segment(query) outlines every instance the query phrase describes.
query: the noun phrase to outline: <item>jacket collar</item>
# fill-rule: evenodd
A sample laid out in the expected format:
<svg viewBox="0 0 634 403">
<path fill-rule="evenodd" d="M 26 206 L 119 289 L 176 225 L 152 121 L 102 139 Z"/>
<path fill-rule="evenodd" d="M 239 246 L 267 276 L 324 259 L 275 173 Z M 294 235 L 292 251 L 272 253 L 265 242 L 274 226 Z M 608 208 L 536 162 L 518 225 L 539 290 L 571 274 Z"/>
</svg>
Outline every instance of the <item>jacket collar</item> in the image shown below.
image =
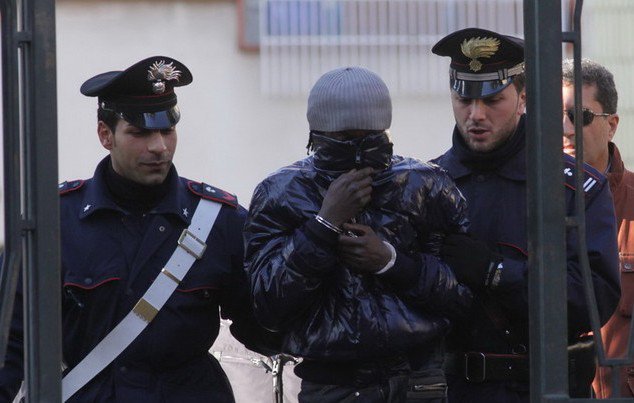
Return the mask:
<svg viewBox="0 0 634 403">
<path fill-rule="evenodd" d="M 610 188 L 614 193 L 614 189 L 617 188 L 623 177 L 624 170 L 625 170 L 623 161 L 618 148 L 613 142 L 609 142 L 608 144 L 610 159 L 610 169 L 607 175 L 609 183 Z"/>
</svg>

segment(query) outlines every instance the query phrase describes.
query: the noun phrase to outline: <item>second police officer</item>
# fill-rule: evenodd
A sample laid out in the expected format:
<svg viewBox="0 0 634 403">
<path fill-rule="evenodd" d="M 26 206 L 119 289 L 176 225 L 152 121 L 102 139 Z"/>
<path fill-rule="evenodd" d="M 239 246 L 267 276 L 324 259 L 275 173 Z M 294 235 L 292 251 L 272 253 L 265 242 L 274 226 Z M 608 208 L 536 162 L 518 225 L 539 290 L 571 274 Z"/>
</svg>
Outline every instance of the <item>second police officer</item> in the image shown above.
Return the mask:
<svg viewBox="0 0 634 403">
<path fill-rule="evenodd" d="M 463 322 L 452 338 L 451 352 L 445 365 L 448 373 L 450 402 L 527 402 L 529 397 L 528 338 L 528 291 L 527 192 L 526 136 L 533 135 L 526 132 L 526 95 L 524 85 L 524 45 L 521 39 L 478 28 L 467 28 L 447 35 L 431 49 L 437 55 L 450 57 L 450 96 L 456 123 L 452 138 L 452 147 L 435 161 L 448 171 L 467 200 L 472 235 L 451 235 L 446 238 L 441 254 L 454 270 L 456 277 L 476 292 L 476 302 L 469 321 Z M 620 295 L 613 205 L 605 177 L 588 165 L 584 172 L 586 187 L 575 190 L 572 174 L 574 159 L 562 155 L 566 183 L 565 198 L 567 215 L 574 215 L 574 192 L 584 192 L 586 204 L 587 250 L 601 323 L 605 323 L 615 309 Z M 566 234 L 566 254 L 568 317 L 568 338 L 573 344 L 580 334 L 590 329 L 588 305 L 585 300 L 579 256 L 577 252 L 577 230 L 569 227 Z M 581 372 L 570 373 L 571 393 L 589 393 L 594 364 L 591 359 Z"/>
</svg>

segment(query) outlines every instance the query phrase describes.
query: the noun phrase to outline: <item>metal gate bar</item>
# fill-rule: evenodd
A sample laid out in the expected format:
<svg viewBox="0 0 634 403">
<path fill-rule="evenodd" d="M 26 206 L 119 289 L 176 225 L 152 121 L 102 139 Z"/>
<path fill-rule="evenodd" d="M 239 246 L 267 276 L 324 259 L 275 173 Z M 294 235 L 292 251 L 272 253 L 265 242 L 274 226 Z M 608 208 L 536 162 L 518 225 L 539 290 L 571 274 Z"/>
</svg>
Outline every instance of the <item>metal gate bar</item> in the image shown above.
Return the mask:
<svg viewBox="0 0 634 403">
<path fill-rule="evenodd" d="M 0 5 L 2 36 L 2 64 L 3 118 L 4 190 L 5 246 L 2 265 L 0 272 L 0 357 L 5 357 L 9 328 L 12 316 L 15 292 L 19 274 L 22 248 L 20 236 L 21 230 L 21 195 L 22 191 L 20 183 L 20 139 L 18 135 L 10 135 L 10 133 L 19 133 L 20 124 L 16 43 L 16 28 L 17 24 L 14 6 L 7 1 L 1 1 Z M 0 366 L 5 363 L 0 359 Z"/>
<path fill-rule="evenodd" d="M 3 41 L 3 71 L 5 170 L 7 209 L 6 231 L 8 264 L 3 265 L 0 283 L 3 292 L 1 350 L 5 350 L 9 322 L 6 317 L 12 313 L 10 307 L 19 267 L 22 262 L 25 323 L 25 381 L 27 388 L 26 402 L 59 402 L 61 398 L 61 318 L 60 285 L 59 206 L 56 183 L 58 179 L 55 32 L 55 0 L 14 0 L 1 2 Z"/>
<path fill-rule="evenodd" d="M 562 171 L 561 155 L 562 151 L 562 99 L 558 96 L 552 96 L 552 89 L 561 87 L 562 42 L 574 43 L 575 95 L 575 113 L 580 117 L 582 107 L 580 66 L 581 56 L 581 30 L 580 26 L 583 1 L 577 0 L 575 5 L 573 31 L 561 33 L 561 0 L 524 0 L 527 85 L 527 112 L 529 116 L 527 141 L 529 242 L 529 285 L 531 402 L 594 402 L 594 399 L 571 399 L 568 394 L 568 376 L 566 342 L 567 331 L 565 238 L 565 227 L 576 227 L 578 234 L 578 247 L 585 294 L 589 307 L 589 314 L 601 364 L 616 365 L 632 360 L 632 339 L 628 357 L 621 359 L 606 359 L 600 332 L 600 323 L 586 246 L 585 200 L 583 192 L 575 192 L 575 216 L 565 217 L 563 176 L 550 174 Z M 576 188 L 583 189 L 583 166 L 582 121 L 575 120 L 577 158 L 575 174 Z M 632 400 L 611 398 L 606 401 L 622 402 Z M 617 390 L 618 375 L 613 381 L 613 390 Z"/>
<path fill-rule="evenodd" d="M 524 0 L 524 10 L 527 98 L 527 153 L 527 184 L 529 271 L 530 371 L 530 389 L 532 402 L 560 401 L 566 398 L 568 381 L 566 349 L 566 327 L 567 308 L 566 303 L 565 212 L 563 175 L 553 174 L 562 172 L 562 136 L 553 135 L 562 131 L 561 121 L 562 97 L 552 96 L 552 89 L 561 87 L 561 0 Z"/>
</svg>

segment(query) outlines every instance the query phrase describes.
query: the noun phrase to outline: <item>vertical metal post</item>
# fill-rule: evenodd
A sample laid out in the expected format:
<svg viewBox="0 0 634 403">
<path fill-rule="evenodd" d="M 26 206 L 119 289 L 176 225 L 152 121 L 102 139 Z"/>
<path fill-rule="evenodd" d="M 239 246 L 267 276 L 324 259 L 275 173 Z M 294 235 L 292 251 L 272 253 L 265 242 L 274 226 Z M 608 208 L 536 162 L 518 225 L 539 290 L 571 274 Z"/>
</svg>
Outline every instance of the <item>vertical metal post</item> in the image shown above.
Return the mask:
<svg viewBox="0 0 634 403">
<path fill-rule="evenodd" d="M 15 249 L 7 251 L 9 256 L 22 254 L 25 328 L 25 380 L 27 388 L 26 402 L 59 402 L 61 398 L 61 318 L 60 285 L 59 208 L 57 190 L 57 120 L 56 97 L 55 16 L 55 0 L 15 0 L 2 2 L 3 20 L 3 80 L 5 128 L 5 145 L 9 144 L 14 155 L 5 161 L 5 174 L 11 175 L 7 180 L 13 187 L 7 195 L 12 201 L 11 213 L 19 210 L 19 219 L 11 215 L 7 230 L 11 239 L 20 239 L 7 246 Z M 10 279 L 14 279 L 15 272 L 7 272 Z M 5 11 L 9 19 L 5 19 Z"/>
<path fill-rule="evenodd" d="M 531 402 L 548 402 L 567 398 L 568 373 L 566 352 L 567 334 L 565 231 L 565 213 L 562 153 L 562 102 L 560 94 L 561 80 L 562 37 L 561 30 L 561 0 L 524 0 L 524 13 L 527 95 L 527 154 L 529 262 L 530 378 Z"/>
<path fill-rule="evenodd" d="M 4 191 L 5 245 L 2 266 L 0 273 L 0 357 L 4 357 L 6 352 L 10 324 L 14 307 L 14 298 L 20 270 L 22 243 L 20 235 L 21 231 L 21 207 L 22 193 L 20 177 L 20 138 L 18 134 L 20 129 L 19 110 L 16 31 L 17 21 L 15 6 L 8 1 L 1 1 L 0 5 L 2 36 L 2 61 L 3 117 Z"/>
<path fill-rule="evenodd" d="M 25 5 L 26 28 L 31 34 L 31 46 L 24 46 L 24 56 L 25 96 L 27 104 L 25 120 L 27 124 L 25 148 L 26 158 L 25 186 L 27 219 L 34 224 L 34 230 L 27 232 L 26 253 L 29 259 L 25 268 L 25 296 L 27 325 L 25 339 L 28 347 L 26 357 L 27 385 L 27 402 L 59 402 L 61 398 L 61 325 L 59 217 L 57 138 L 55 22 L 55 0 L 37 0 Z"/>
</svg>

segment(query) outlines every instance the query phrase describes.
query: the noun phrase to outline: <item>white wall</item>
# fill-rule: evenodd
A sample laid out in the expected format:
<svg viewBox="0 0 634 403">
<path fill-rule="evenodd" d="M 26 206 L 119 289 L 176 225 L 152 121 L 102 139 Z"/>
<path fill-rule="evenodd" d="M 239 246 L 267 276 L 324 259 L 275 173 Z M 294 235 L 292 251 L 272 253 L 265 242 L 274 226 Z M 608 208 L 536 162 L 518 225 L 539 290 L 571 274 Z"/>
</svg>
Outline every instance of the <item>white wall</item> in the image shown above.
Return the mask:
<svg viewBox="0 0 634 403">
<path fill-rule="evenodd" d="M 192 85 L 176 89 L 183 118 L 178 126 L 179 142 L 175 163 L 180 174 L 195 180 L 201 180 L 237 194 L 242 204 L 246 206 L 257 183 L 275 169 L 305 156 L 308 133 L 305 111 L 307 94 L 297 99 L 270 99 L 259 95 L 259 54 L 243 52 L 237 46 L 237 9 L 234 1 L 97 1 L 57 0 L 57 52 L 59 135 L 59 181 L 91 176 L 97 161 L 105 154 L 96 137 L 96 99 L 82 96 L 79 92 L 80 85 L 94 74 L 124 68 L 143 58 L 154 55 L 171 56 L 186 64 L 194 74 Z M 397 153 L 428 159 L 436 156 L 449 146 L 453 122 L 448 95 L 437 99 L 425 99 L 421 97 L 395 98 L 392 132 Z"/>
<path fill-rule="evenodd" d="M 630 170 L 634 169 L 634 138 L 631 134 L 634 130 L 634 82 L 631 78 L 632 70 L 634 66 L 634 48 L 631 43 L 634 33 L 634 25 L 631 21 L 634 17 L 634 3 L 630 0 L 588 0 L 584 3 L 581 23 L 582 31 L 582 57 L 589 58 L 606 66 L 613 74 L 616 87 L 619 95 L 618 104 L 618 113 L 620 117 L 618 129 L 613 140 L 619 148 L 626 167 Z"/>
</svg>

